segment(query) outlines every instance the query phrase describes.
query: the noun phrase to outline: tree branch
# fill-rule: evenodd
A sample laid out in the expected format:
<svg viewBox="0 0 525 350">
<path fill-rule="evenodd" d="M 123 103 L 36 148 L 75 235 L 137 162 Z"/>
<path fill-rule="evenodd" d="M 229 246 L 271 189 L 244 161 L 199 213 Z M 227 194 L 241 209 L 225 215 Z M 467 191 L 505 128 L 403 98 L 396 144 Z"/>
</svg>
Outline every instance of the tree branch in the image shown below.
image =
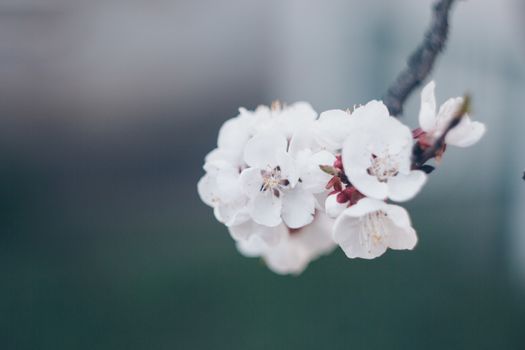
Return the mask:
<svg viewBox="0 0 525 350">
<path fill-rule="evenodd" d="M 398 76 L 395 81 L 388 90 L 386 95 L 383 100 L 391 115 L 396 116 L 402 113 L 403 109 L 403 104 L 412 91 L 422 83 L 431 70 L 438 54 L 443 50 L 448 34 L 448 18 L 451 7 L 455 0 L 438 0 L 433 7 L 433 13 L 431 23 L 429 28 L 426 32 L 423 41 L 412 54 L 407 62 L 407 66 Z"/>
</svg>

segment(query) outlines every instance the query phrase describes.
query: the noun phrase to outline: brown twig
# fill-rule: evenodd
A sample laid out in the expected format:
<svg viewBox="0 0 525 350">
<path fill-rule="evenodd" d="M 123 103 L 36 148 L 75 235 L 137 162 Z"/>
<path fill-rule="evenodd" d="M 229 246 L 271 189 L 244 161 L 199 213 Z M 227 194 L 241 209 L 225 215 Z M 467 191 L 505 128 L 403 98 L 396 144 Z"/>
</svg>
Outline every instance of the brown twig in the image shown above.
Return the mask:
<svg viewBox="0 0 525 350">
<path fill-rule="evenodd" d="M 407 67 L 399 74 L 395 81 L 388 90 L 383 100 L 391 115 L 396 116 L 402 113 L 403 109 L 403 104 L 412 91 L 421 84 L 430 72 L 438 55 L 444 48 L 448 33 L 448 18 L 451 7 L 455 0 L 438 0 L 433 7 L 433 13 L 431 23 L 429 28 L 426 32 L 423 41 L 411 55 L 407 63 Z"/>
</svg>

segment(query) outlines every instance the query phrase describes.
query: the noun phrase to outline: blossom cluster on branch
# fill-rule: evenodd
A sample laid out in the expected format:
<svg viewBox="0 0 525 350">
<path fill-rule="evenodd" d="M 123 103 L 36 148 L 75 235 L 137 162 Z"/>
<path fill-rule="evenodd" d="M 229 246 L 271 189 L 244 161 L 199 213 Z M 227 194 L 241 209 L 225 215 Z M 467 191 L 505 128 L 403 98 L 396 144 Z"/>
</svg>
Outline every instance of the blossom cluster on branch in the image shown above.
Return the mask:
<svg viewBox="0 0 525 350">
<path fill-rule="evenodd" d="M 432 158 L 441 159 L 447 145 L 462 147 L 473 145 L 483 136 L 486 127 L 482 124 L 471 120 L 467 113 L 468 101 L 462 97 L 448 99 L 438 110 L 434 94 L 435 82 L 431 82 L 422 90 L 419 117 L 420 127 L 412 131 L 389 113 L 383 102 L 374 100 L 350 110 L 329 110 L 318 115 L 308 103 L 300 102 L 287 106 L 276 103 L 269 107 L 261 106 L 252 112 L 241 107 L 238 116 L 225 122 L 218 134 L 218 146 L 205 157 L 204 169 L 206 173 L 198 182 L 198 191 L 202 200 L 214 209 L 216 219 L 227 226 L 241 253 L 251 257 L 262 257 L 269 268 L 280 274 L 297 274 L 303 271 L 309 262 L 339 246 L 349 258 L 371 259 L 380 256 L 388 249 L 413 249 L 417 242 L 417 237 L 406 210 L 395 202 L 404 202 L 413 198 L 427 182 L 427 174 L 434 168 L 426 163 Z"/>
</svg>

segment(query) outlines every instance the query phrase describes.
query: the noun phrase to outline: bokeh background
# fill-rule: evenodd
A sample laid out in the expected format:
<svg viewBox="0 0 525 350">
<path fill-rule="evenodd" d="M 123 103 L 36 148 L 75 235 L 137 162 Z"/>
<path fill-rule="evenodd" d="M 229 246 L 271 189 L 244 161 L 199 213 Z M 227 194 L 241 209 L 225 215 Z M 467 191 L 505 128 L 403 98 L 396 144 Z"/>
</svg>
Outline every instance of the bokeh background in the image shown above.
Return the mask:
<svg viewBox="0 0 525 350">
<path fill-rule="evenodd" d="M 460 0 L 452 13 L 450 40 L 434 71 L 439 101 L 470 91 L 474 100 L 475 118 L 487 124 L 488 134 L 475 148 L 450 150 L 421 195 L 407 205 L 421 241 L 414 252 L 391 252 L 374 261 L 348 260 L 340 250 L 315 262 L 298 278 L 273 275 L 259 260 L 241 257 L 224 227 L 214 220 L 211 209 L 199 201 L 196 190 L 204 155 L 215 146 L 218 129 L 241 105 L 249 108 L 278 99 L 287 102 L 307 100 L 318 110 L 344 108 L 381 97 L 423 35 L 429 20 L 431 0 L 335 0 L 117 1 L 4 0 L 0 1 L 0 307 L 0 349 L 525 349 L 525 182 L 520 178 L 524 169 L 525 6 L 522 0 Z M 409 100 L 403 120 L 415 127 L 419 91 Z"/>
</svg>

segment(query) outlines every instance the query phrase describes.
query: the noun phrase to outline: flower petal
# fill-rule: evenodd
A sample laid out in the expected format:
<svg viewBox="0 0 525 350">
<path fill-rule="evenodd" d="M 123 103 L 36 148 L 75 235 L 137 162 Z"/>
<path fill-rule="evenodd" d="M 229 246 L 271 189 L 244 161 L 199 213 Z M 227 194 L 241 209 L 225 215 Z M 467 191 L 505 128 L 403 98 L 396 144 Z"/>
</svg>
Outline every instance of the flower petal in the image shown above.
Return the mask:
<svg viewBox="0 0 525 350">
<path fill-rule="evenodd" d="M 216 204 L 216 195 L 214 192 L 214 180 L 211 174 L 206 174 L 198 181 L 197 187 L 198 193 L 202 201 L 209 206 L 214 207 Z"/>
<path fill-rule="evenodd" d="M 407 174 L 400 173 L 396 176 L 388 178 L 388 196 L 391 200 L 400 202 L 409 200 L 413 198 L 421 189 L 425 183 L 427 178 L 426 174 L 422 171 L 418 170 L 414 170 Z"/>
<path fill-rule="evenodd" d="M 221 201 L 233 201 L 238 197 L 243 195 L 240 184 L 240 176 L 237 169 L 229 167 L 231 168 L 220 169 L 216 175 L 216 189 Z"/>
<path fill-rule="evenodd" d="M 306 267 L 310 261 L 308 251 L 299 246 L 294 246 L 293 242 L 286 242 L 288 243 L 278 245 L 275 249 L 269 250 L 264 256 L 264 260 L 268 266 L 273 272 L 284 275 L 287 274 L 300 274 Z"/>
<path fill-rule="evenodd" d="M 312 222 L 315 209 L 315 198 L 311 193 L 301 190 L 300 185 L 294 189 L 287 191 L 283 194 L 283 200 L 282 217 L 287 226 L 291 228 L 298 228 L 306 225 Z"/>
<path fill-rule="evenodd" d="M 322 113 L 316 123 L 315 133 L 317 142 L 323 147 L 331 151 L 336 151 L 342 148 L 344 142 L 352 126 L 351 117 L 348 112 L 341 110 L 330 110 Z"/>
<path fill-rule="evenodd" d="M 314 136 L 315 128 L 300 128 L 294 132 L 291 138 L 288 151 L 292 157 L 296 157 L 298 153 L 299 153 L 303 150 L 308 149 L 317 151 L 320 150 L 320 145 L 316 140 Z"/>
<path fill-rule="evenodd" d="M 383 210 L 387 213 L 388 217 L 386 224 L 389 233 L 387 244 L 389 248 L 399 250 L 413 249 L 417 243 L 418 239 L 415 231 L 411 226 L 410 218 L 408 212 L 402 207 L 395 205 L 386 205 Z"/>
<path fill-rule="evenodd" d="M 281 198 L 276 197 L 269 191 L 265 191 L 267 192 L 262 192 L 258 195 L 252 198 L 250 205 L 250 215 L 255 222 L 259 224 L 272 227 L 278 225 L 282 222 L 281 218 L 281 214 L 282 202 Z"/>
<path fill-rule="evenodd" d="M 282 111 L 286 113 L 288 118 L 299 123 L 302 122 L 315 120 L 317 117 L 317 113 L 309 103 L 303 101 L 299 101 L 285 107 L 286 108 Z"/>
<path fill-rule="evenodd" d="M 398 205 L 390 205 L 386 204 L 381 208 L 386 214 L 387 212 L 388 217 L 392 222 L 392 223 L 398 227 L 404 228 L 411 227 L 411 221 L 407 210 L 402 207 Z"/>
<path fill-rule="evenodd" d="M 215 213 L 220 222 L 224 223 L 226 226 L 237 225 L 246 221 L 249 219 L 249 214 L 246 208 L 247 202 L 248 201 L 247 197 L 239 197 L 238 199 L 230 202 L 222 202 L 216 207 L 216 211 Z"/>
<path fill-rule="evenodd" d="M 391 116 L 387 108 L 382 101 L 372 100 L 367 103 L 366 105 L 357 107 L 351 114 L 353 120 L 358 118 L 363 119 L 358 122 L 364 122 L 365 124 L 373 118 L 386 118 Z"/>
<path fill-rule="evenodd" d="M 421 96 L 421 104 L 419 114 L 419 123 L 421 128 L 424 131 L 428 132 L 435 128 L 436 124 L 436 110 L 435 87 L 435 82 L 431 81 L 422 89 Z"/>
<path fill-rule="evenodd" d="M 336 218 L 337 217 L 348 207 L 348 203 L 341 203 L 337 202 L 337 194 L 332 194 L 327 197 L 325 203 L 325 211 L 328 216 L 332 218 Z"/>
<path fill-rule="evenodd" d="M 368 198 L 362 198 L 357 204 L 352 206 L 345 210 L 343 214 L 347 216 L 352 216 L 350 217 L 358 218 L 372 212 L 384 209 L 387 205 L 384 201 Z"/>
<path fill-rule="evenodd" d="M 463 97 L 454 97 L 456 98 L 451 98 L 446 101 L 440 106 L 436 119 L 436 134 L 433 136 L 437 137 L 441 136 L 444 131 L 454 116 L 458 111 L 463 103 Z"/>
<path fill-rule="evenodd" d="M 325 191 L 325 186 L 331 178 L 331 176 L 320 169 L 320 165 L 332 165 L 335 160 L 335 156 L 331 153 L 327 151 L 322 151 L 312 154 L 303 152 L 299 155 L 300 171 L 300 176 L 303 188 L 304 189 L 313 193 L 319 193 Z"/>
<path fill-rule="evenodd" d="M 252 236 L 257 236 L 268 246 L 274 246 L 278 244 L 281 240 L 285 238 L 288 233 L 287 228 L 283 225 L 278 225 L 274 227 L 270 227 L 262 225 L 256 223 L 252 220 L 248 220 L 243 223 L 234 226 L 230 226 L 229 229 L 231 236 L 237 241 L 246 241 L 250 240 Z"/>
<path fill-rule="evenodd" d="M 485 133 L 486 129 L 485 125 L 479 122 L 475 121 L 471 121 L 470 116 L 464 116 L 461 122 L 447 134 L 445 139 L 446 143 L 454 146 L 461 147 L 468 147 L 478 142 Z"/>
<path fill-rule="evenodd" d="M 247 168 L 242 171 L 239 178 L 239 182 L 242 190 L 247 196 L 252 197 L 259 195 L 261 191 L 261 187 L 263 183 L 263 179 L 261 174 L 261 170 L 258 168 Z"/>
<path fill-rule="evenodd" d="M 264 169 L 268 167 L 275 167 L 277 164 L 276 154 L 280 152 L 285 152 L 287 148 L 287 141 L 285 137 L 278 133 L 262 133 L 264 134 L 259 134 L 250 139 L 247 143 L 244 150 L 244 159 L 247 164 L 253 167 Z"/>
<path fill-rule="evenodd" d="M 239 252 L 243 255 L 247 257 L 258 257 L 262 255 L 268 248 L 264 241 L 260 237 L 255 235 L 251 235 L 247 240 L 238 240 L 236 245 Z"/>
<path fill-rule="evenodd" d="M 281 177 L 288 180 L 290 184 L 293 188 L 298 182 L 299 176 L 298 170 L 296 166 L 295 161 L 290 155 L 289 153 L 285 152 L 279 152 L 276 154 L 277 164 L 279 165 L 281 173 Z"/>
<path fill-rule="evenodd" d="M 376 176 L 370 175 L 364 171 L 360 171 L 359 172 L 357 168 L 354 172 L 354 170 L 346 171 L 346 174 L 349 180 L 356 189 L 364 195 L 375 199 L 382 200 L 387 199 L 389 191 L 389 186 L 387 183 L 379 181 Z"/>
<path fill-rule="evenodd" d="M 401 228 L 391 224 L 390 225 L 389 229 L 390 235 L 388 238 L 388 247 L 392 249 L 399 250 L 412 250 L 416 245 L 418 241 L 417 235 L 415 230 L 411 227 Z"/>
<path fill-rule="evenodd" d="M 247 141 L 250 135 L 249 132 L 249 117 L 245 116 L 238 116 L 238 117 L 227 120 L 221 127 L 219 131 L 218 140 L 218 147 L 221 149 L 237 149 L 242 148 Z"/>
</svg>

